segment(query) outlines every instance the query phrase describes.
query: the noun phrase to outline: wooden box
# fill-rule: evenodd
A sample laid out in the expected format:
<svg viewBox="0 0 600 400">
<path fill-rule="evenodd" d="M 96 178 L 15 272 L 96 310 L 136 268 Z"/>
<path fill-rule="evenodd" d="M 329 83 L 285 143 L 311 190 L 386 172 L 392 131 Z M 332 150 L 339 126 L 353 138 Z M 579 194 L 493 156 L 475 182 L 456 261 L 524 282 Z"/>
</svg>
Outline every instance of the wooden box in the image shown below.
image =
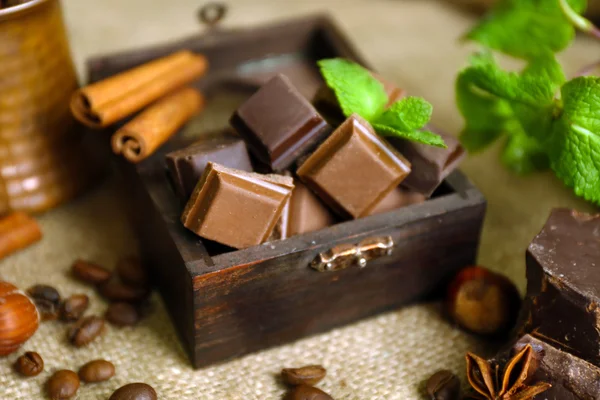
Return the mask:
<svg viewBox="0 0 600 400">
<path fill-rule="evenodd" d="M 137 165 L 115 159 L 115 164 L 126 184 L 132 222 L 139 237 L 142 253 L 194 366 L 201 367 L 328 330 L 412 302 L 432 297 L 457 270 L 475 261 L 485 209 L 485 198 L 459 171 L 454 172 L 429 201 L 383 214 L 337 224 L 329 228 L 241 250 L 219 253 L 183 227 L 179 220 L 182 207 L 170 186 L 165 172 L 164 154 L 183 143 L 176 137 L 152 157 Z M 178 49 L 187 48 L 208 55 L 212 71 L 201 84 L 210 93 L 219 92 L 219 87 L 232 84 L 243 91 L 245 85 L 251 86 L 278 71 L 285 71 L 308 97 L 322 83 L 314 64 L 319 58 L 344 57 L 365 64 L 330 20 L 322 15 L 259 28 L 213 32 L 168 45 L 121 54 L 94 58 L 89 63 L 90 80 L 95 81 Z M 342 248 L 357 248 L 361 244 L 365 260 L 336 265 L 330 270 L 317 271 L 314 261 Z"/>
</svg>

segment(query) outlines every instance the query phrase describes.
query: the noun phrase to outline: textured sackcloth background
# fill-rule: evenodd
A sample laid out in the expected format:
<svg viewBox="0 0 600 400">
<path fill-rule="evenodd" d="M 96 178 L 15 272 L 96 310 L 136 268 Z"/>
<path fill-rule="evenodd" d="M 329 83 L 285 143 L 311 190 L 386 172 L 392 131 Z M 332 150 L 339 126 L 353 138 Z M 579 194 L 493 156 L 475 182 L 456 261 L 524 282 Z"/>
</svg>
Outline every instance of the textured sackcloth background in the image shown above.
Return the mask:
<svg viewBox="0 0 600 400">
<path fill-rule="evenodd" d="M 155 312 L 135 328 L 116 329 L 110 326 L 105 335 L 85 348 L 75 349 L 65 342 L 65 325 L 57 322 L 44 323 L 22 350 L 36 350 L 45 358 L 46 370 L 37 378 L 21 379 L 12 372 L 11 365 L 20 352 L 0 360 L 0 399 L 43 399 L 42 385 L 53 371 L 64 368 L 77 370 L 83 363 L 99 357 L 114 361 L 118 374 L 108 382 L 82 386 L 76 399 L 107 399 L 114 389 L 128 382 L 143 381 L 155 387 L 161 399 L 279 399 L 285 390 L 274 377 L 281 367 L 320 363 L 328 368 L 328 376 L 320 386 L 338 399 L 423 399 L 423 380 L 439 368 L 449 368 L 462 374 L 464 352 L 469 349 L 487 351 L 485 343 L 454 328 L 441 318 L 437 304 L 414 305 L 318 336 L 199 371 L 190 367 L 159 297 L 154 295 Z M 330 11 L 356 46 L 383 75 L 400 83 L 413 94 L 423 95 L 435 105 L 434 122 L 452 132 L 458 132 L 462 123 L 453 101 L 453 78 L 472 48 L 462 47 L 456 40 L 472 22 L 472 17 L 443 4 L 425 0 L 304 1 L 278 0 L 231 1 L 226 26 L 250 25 L 322 10 Z M 75 257 L 87 258 L 111 267 L 121 255 L 130 253 L 135 244 L 115 194 L 115 184 L 109 180 L 81 198 L 40 218 L 45 236 L 42 242 L 0 263 L 0 277 L 25 288 L 37 282 L 55 285 L 65 295 L 86 292 L 92 299 L 91 313 L 102 313 L 107 305 L 89 288 L 69 278 L 65 272 Z M 549 173 L 520 178 L 506 171 L 498 162 L 497 149 L 466 159 L 462 168 L 487 196 L 489 205 L 480 254 L 480 263 L 511 276 L 524 290 L 524 249 L 543 223 L 550 209 L 555 206 L 567 206 L 590 211 L 592 207 L 579 200 Z M 188 0 L 159 1 L 155 0 L 65 0 L 64 5 L 75 59 L 81 75 L 84 60 L 91 55 L 161 42 L 197 32 L 195 11 L 203 2 Z M 569 75 L 579 67 L 595 59 L 598 46 L 585 38 L 580 38 L 563 56 Z M 227 115 L 207 115 L 212 124 L 222 124 Z"/>
</svg>

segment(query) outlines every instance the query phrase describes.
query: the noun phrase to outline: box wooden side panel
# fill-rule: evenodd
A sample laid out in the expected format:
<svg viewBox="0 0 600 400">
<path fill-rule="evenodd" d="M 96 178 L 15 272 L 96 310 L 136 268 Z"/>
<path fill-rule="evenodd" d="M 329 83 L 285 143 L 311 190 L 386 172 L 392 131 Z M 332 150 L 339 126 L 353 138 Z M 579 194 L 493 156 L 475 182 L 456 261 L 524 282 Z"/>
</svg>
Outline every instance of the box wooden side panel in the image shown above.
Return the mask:
<svg viewBox="0 0 600 400">
<path fill-rule="evenodd" d="M 355 266 L 336 272 L 317 272 L 308 266 L 316 253 L 329 249 L 335 243 L 320 243 L 308 249 L 292 252 L 288 255 L 258 262 L 244 264 L 195 277 L 194 282 L 196 333 L 196 345 L 193 362 L 197 368 L 325 331 L 430 296 L 459 269 L 475 261 L 485 206 L 484 201 L 456 210 L 429 216 L 399 227 L 382 228 L 347 240 L 350 244 L 369 237 L 388 235 L 393 237 L 396 247 L 392 255 L 370 262 L 363 270 Z"/>
<path fill-rule="evenodd" d="M 140 245 L 143 262 L 149 269 L 152 282 L 160 291 L 171 318 L 187 351 L 191 352 L 195 348 L 194 325 L 193 321 L 190 317 L 193 313 L 193 307 L 192 278 L 171 235 L 166 221 L 158 211 L 153 201 L 142 182 L 137 175 L 135 167 L 123 160 L 115 160 L 119 171 L 117 175 L 121 177 L 124 191 L 123 199 Z"/>
</svg>

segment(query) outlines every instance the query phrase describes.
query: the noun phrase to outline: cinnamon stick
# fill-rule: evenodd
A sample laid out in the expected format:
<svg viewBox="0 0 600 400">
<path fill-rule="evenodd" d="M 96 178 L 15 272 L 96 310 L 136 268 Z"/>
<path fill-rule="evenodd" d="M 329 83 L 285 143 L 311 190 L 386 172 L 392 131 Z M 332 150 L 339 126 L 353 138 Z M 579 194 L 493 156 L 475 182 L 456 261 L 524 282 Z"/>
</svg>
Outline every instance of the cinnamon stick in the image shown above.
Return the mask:
<svg viewBox="0 0 600 400">
<path fill-rule="evenodd" d="M 108 126 L 128 116 L 160 98 L 172 91 L 200 78 L 207 71 L 208 63 L 204 56 L 187 51 L 179 51 L 168 56 L 145 64 L 99 82 L 87 86 L 75 92 L 71 100 L 71 111 L 76 118 L 86 125 L 95 128 L 100 128 Z"/>
<path fill-rule="evenodd" d="M 151 106 L 120 129 L 114 134 L 111 141 L 113 152 L 117 154 L 121 154 L 128 160 L 135 163 L 144 159 L 153 153 L 156 149 L 170 138 L 183 125 L 204 107 L 204 98 L 197 90 L 188 87 L 171 94 Z"/>
<path fill-rule="evenodd" d="M 0 219 L 0 258 L 3 258 L 40 240 L 42 236 L 41 230 L 37 222 L 28 215 L 22 212 L 16 212 Z"/>
</svg>

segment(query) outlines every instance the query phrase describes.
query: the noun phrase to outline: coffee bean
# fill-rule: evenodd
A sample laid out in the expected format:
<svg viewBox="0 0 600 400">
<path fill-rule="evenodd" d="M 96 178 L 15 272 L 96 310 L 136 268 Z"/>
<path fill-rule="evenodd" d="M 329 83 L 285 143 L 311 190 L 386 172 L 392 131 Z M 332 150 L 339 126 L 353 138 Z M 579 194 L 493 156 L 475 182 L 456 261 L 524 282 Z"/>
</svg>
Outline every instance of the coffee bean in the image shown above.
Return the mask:
<svg viewBox="0 0 600 400">
<path fill-rule="evenodd" d="M 81 319 L 72 326 L 71 327 L 68 332 L 68 338 L 71 343 L 78 347 L 84 346 L 92 341 L 104 331 L 104 321 L 102 318 L 95 316 L 89 316 Z"/>
<path fill-rule="evenodd" d="M 59 370 L 51 376 L 47 383 L 47 390 L 49 395 L 52 400 L 64 400 L 72 398 L 78 391 L 80 384 L 80 380 L 75 372 L 68 370 Z"/>
<path fill-rule="evenodd" d="M 140 319 L 140 314 L 136 306 L 129 303 L 121 302 L 111 303 L 108 308 L 105 315 L 105 319 L 110 323 L 117 326 L 121 327 L 126 326 L 132 326 L 136 324 Z"/>
<path fill-rule="evenodd" d="M 326 374 L 326 369 L 319 365 L 312 365 L 299 368 L 286 368 L 281 371 L 282 377 L 284 382 L 290 385 L 299 385 L 303 384 L 307 385 L 312 386 L 316 384 L 324 378 Z"/>
<path fill-rule="evenodd" d="M 286 399 L 289 400 L 334 400 L 331 396 L 319 389 L 311 386 L 305 385 L 298 385 L 293 388 L 289 393 Z"/>
<path fill-rule="evenodd" d="M 24 376 L 35 376 L 42 372 L 44 367 L 44 362 L 42 358 L 38 353 L 34 352 L 27 352 L 18 358 L 15 363 L 15 368 L 17 372 Z"/>
<path fill-rule="evenodd" d="M 61 297 L 58 291 L 53 287 L 46 285 L 35 285 L 26 290 L 28 295 L 32 298 L 41 316 L 42 320 L 53 320 L 58 318 L 59 310 L 61 302 Z"/>
<path fill-rule="evenodd" d="M 157 395 L 155 390 L 150 386 L 144 383 L 132 383 L 121 387 L 114 392 L 108 400 L 157 400 Z"/>
<path fill-rule="evenodd" d="M 71 322 L 76 321 L 81 318 L 84 313 L 87 309 L 89 305 L 89 299 L 87 295 L 81 294 L 71 295 L 67 300 L 66 299 L 63 303 L 60 310 L 60 316 L 63 321 Z"/>
<path fill-rule="evenodd" d="M 148 285 L 148 277 L 146 271 L 139 258 L 131 256 L 123 258 L 117 263 L 116 270 L 119 276 L 123 282 L 129 285 L 137 287 L 144 287 Z"/>
<path fill-rule="evenodd" d="M 78 374 L 81 380 L 87 383 L 100 382 L 105 381 L 111 378 L 115 373 L 115 369 L 114 365 L 110 362 L 102 359 L 97 359 L 99 360 L 94 360 L 87 363 L 81 367 Z"/>
<path fill-rule="evenodd" d="M 450 371 L 446 370 L 440 370 L 431 376 L 426 383 L 426 390 L 432 400 L 458 400 L 460 392 L 460 381 L 458 377 Z"/>
<path fill-rule="evenodd" d="M 73 264 L 71 268 L 72 273 L 74 277 L 84 282 L 94 284 L 100 284 L 105 282 L 109 280 L 112 276 L 112 272 L 103 267 L 85 260 L 76 260 Z"/>
<path fill-rule="evenodd" d="M 109 300 L 114 301 L 137 302 L 142 300 L 148 296 L 150 292 L 147 288 L 131 286 L 121 282 L 117 279 L 114 278 L 98 287 L 99 292 L 101 295 Z"/>
</svg>

